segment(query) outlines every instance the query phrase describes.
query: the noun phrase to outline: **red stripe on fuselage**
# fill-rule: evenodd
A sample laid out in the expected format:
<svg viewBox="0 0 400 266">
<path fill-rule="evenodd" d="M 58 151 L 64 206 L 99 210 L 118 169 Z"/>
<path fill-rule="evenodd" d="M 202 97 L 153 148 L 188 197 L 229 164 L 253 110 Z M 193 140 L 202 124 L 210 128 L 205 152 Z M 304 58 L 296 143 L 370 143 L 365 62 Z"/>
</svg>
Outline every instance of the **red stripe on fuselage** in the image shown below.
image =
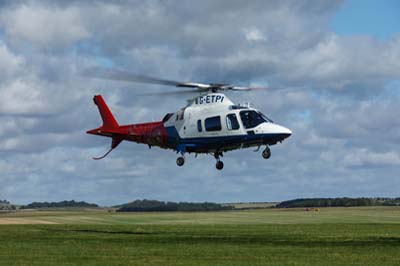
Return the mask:
<svg viewBox="0 0 400 266">
<path fill-rule="evenodd" d="M 163 147 L 165 147 L 167 142 L 167 133 L 165 128 L 162 122 L 158 122 L 146 123 L 127 125 L 129 138 L 136 142 L 143 143 Z"/>
<path fill-rule="evenodd" d="M 118 137 L 124 140 L 147 144 L 154 146 L 166 147 L 167 141 L 167 133 L 162 121 L 159 122 L 155 122 L 125 125 L 120 126 L 109 129 L 109 128 L 105 129 L 101 127 L 100 128 L 88 131 L 87 133 L 92 134 L 105 136 L 110 137 Z"/>
</svg>

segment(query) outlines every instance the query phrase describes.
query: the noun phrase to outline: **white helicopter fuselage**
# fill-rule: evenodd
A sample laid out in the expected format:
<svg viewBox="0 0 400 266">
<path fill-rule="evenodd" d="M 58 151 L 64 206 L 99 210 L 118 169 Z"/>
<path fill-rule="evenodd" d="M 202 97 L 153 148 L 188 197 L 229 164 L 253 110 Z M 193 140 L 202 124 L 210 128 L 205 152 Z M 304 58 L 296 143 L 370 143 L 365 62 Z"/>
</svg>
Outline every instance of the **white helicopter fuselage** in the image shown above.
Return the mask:
<svg viewBox="0 0 400 266">
<path fill-rule="evenodd" d="M 223 163 L 220 159 L 224 152 L 237 149 L 255 146 L 266 146 L 262 154 L 263 158 L 267 159 L 272 155 L 269 146 L 274 145 L 289 137 L 292 133 L 289 129 L 275 123 L 256 109 L 248 106 L 236 105 L 223 94 L 219 93 L 210 93 L 195 98 L 184 108 L 175 113 L 168 113 L 162 121 L 127 125 L 119 125 L 101 95 L 96 95 L 93 102 L 98 106 L 103 122 L 103 126 L 87 131 L 88 133 L 112 138 L 111 148 L 105 155 L 93 159 L 101 159 L 105 157 L 123 141 L 131 141 L 146 144 L 150 147 L 157 146 L 166 149 L 171 149 L 182 155 L 177 158 L 177 166 L 183 166 L 186 153 L 212 153 L 216 160 L 216 168 L 220 171 L 223 167 Z"/>
<path fill-rule="evenodd" d="M 212 153 L 217 161 L 215 167 L 219 170 L 223 169 L 223 163 L 220 159 L 226 151 L 255 146 L 266 145 L 262 155 L 266 160 L 272 155 L 269 146 L 274 145 L 289 137 L 292 133 L 289 129 L 275 123 L 256 109 L 249 106 L 236 105 L 223 94 L 217 91 L 247 91 L 265 88 L 244 87 L 221 83 L 210 83 L 182 82 L 139 75 L 117 69 L 93 68 L 84 72 L 86 76 L 111 80 L 163 85 L 184 88 L 190 88 L 192 92 L 206 93 L 191 100 L 188 105 L 177 112 L 167 114 L 161 121 L 124 125 L 119 125 L 101 95 L 95 95 L 93 99 L 99 110 L 103 123 L 100 127 L 87 131 L 88 134 L 104 136 L 112 139 L 110 150 L 102 156 L 93 159 L 101 159 L 105 157 L 123 141 L 129 141 L 146 144 L 150 147 L 157 146 L 166 149 L 171 149 L 181 154 L 176 161 L 178 166 L 183 166 L 186 153 Z"/>
<path fill-rule="evenodd" d="M 265 145 L 273 145 L 284 140 L 292 134 L 290 130 L 273 122 L 256 109 L 248 106 L 236 105 L 223 94 L 219 93 L 210 93 L 195 98 L 184 108 L 173 114 L 168 114 L 163 121 L 168 136 L 167 141 L 169 147 L 174 149 L 179 152 L 212 153 L 216 152 L 220 153 L 240 148 Z"/>
</svg>

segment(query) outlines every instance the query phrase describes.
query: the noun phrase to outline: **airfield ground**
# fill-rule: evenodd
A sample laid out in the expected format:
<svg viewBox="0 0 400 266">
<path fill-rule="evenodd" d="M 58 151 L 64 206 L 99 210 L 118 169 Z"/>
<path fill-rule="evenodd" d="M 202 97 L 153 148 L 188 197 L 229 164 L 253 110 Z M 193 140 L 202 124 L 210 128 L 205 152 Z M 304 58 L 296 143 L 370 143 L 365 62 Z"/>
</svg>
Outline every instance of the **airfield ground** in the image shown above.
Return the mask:
<svg viewBox="0 0 400 266">
<path fill-rule="evenodd" d="M 302 209 L 273 209 L 191 213 L 117 213 L 106 210 L 88 210 L 28 211 L 12 213 L 0 213 L 0 265 L 110 265 L 214 265 L 400 265 L 400 207 L 365 207 L 361 208 L 323 208 L 318 211 L 306 211 Z"/>
</svg>

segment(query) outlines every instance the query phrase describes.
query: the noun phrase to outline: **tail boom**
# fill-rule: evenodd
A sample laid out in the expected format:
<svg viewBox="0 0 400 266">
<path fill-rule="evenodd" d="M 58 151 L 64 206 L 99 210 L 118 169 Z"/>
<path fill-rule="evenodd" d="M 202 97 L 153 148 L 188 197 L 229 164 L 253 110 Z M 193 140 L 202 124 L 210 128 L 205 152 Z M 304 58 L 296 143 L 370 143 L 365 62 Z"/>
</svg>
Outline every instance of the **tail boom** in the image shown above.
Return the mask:
<svg viewBox="0 0 400 266">
<path fill-rule="evenodd" d="M 126 125 L 119 125 L 101 95 L 96 95 L 93 99 L 99 110 L 103 122 L 102 126 L 88 131 L 85 133 L 103 136 L 112 138 L 111 150 L 117 147 L 123 140 L 146 144 L 153 146 L 158 146 L 163 148 L 167 148 L 167 133 L 162 121 L 156 122 L 145 123 Z"/>
</svg>

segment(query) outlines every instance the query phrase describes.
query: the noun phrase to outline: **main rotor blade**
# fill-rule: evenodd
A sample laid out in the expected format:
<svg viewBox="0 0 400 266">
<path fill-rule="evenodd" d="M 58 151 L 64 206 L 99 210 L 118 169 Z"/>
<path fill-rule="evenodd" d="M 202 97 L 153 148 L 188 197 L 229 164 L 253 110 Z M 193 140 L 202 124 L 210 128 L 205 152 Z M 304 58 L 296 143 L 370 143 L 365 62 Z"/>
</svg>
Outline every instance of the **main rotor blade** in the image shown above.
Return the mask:
<svg viewBox="0 0 400 266">
<path fill-rule="evenodd" d="M 226 87 L 222 87 L 221 89 L 237 91 L 255 91 L 259 90 L 257 91 L 264 90 L 268 90 L 271 88 L 263 87 L 250 87 L 234 86 L 228 86 Z"/>
<path fill-rule="evenodd" d="M 190 94 L 188 95 L 198 94 L 199 92 L 200 91 L 193 89 L 195 90 L 186 90 L 172 91 L 156 92 L 144 93 L 136 94 L 134 95 L 141 96 L 150 96 L 167 95 L 175 95 Z"/>
<path fill-rule="evenodd" d="M 83 73 L 84 76 L 103 79 L 120 81 L 135 82 L 142 83 L 163 85 L 179 87 L 198 88 L 202 90 L 208 89 L 211 86 L 207 84 L 188 82 L 180 82 L 176 81 L 157 78 L 148 76 L 140 75 L 135 74 L 127 71 L 115 69 L 100 68 L 96 67 L 94 68 L 86 69 Z"/>
<path fill-rule="evenodd" d="M 197 92 L 203 92 L 212 91 L 212 92 L 233 90 L 234 91 L 266 90 L 271 88 L 251 87 L 233 86 L 228 84 L 218 83 L 213 83 L 209 84 L 190 82 L 182 82 L 171 80 L 157 78 L 148 76 L 140 75 L 135 74 L 128 71 L 109 68 L 96 67 L 87 69 L 82 74 L 87 77 L 97 78 L 111 80 L 133 82 L 152 84 L 164 85 L 168 86 L 181 87 L 192 88 L 197 90 Z"/>
<path fill-rule="evenodd" d="M 86 69 L 83 73 L 83 75 L 88 77 L 104 79 L 120 81 L 136 82 L 143 83 L 158 84 L 162 85 L 175 86 L 182 84 L 182 82 L 175 81 L 156 78 L 142 75 L 137 75 L 133 73 L 127 71 L 115 69 L 100 68 L 96 67 L 94 68 Z"/>
</svg>

